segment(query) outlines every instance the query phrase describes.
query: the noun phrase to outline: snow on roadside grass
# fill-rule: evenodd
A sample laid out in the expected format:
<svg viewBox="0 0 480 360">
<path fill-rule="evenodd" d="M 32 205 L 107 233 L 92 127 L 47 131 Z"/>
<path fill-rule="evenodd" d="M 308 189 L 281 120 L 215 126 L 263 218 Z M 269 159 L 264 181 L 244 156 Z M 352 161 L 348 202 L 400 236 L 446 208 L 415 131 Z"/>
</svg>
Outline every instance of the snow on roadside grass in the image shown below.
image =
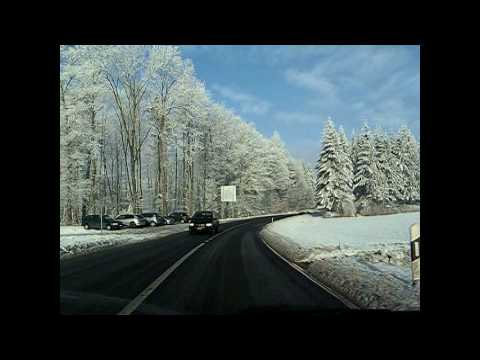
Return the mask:
<svg viewBox="0 0 480 360">
<path fill-rule="evenodd" d="M 327 219 L 310 215 L 304 215 L 280 220 L 266 226 L 261 233 L 265 241 L 288 259 L 302 265 L 307 272 L 364 308 L 400 310 L 418 310 L 420 306 L 420 286 L 412 287 L 410 280 L 409 243 L 409 226 L 420 221 L 420 212 L 399 214 L 350 218 L 331 218 Z"/>
<path fill-rule="evenodd" d="M 104 229 L 103 233 L 99 230 L 86 230 L 80 226 L 60 226 L 60 256 L 76 255 L 94 251 L 100 248 L 104 247 L 149 240 L 181 232 L 185 232 L 188 228 L 188 224 L 179 224 L 177 225 L 170 225 L 158 227 L 148 227 L 136 229 L 126 229 L 109 231 Z"/>
</svg>

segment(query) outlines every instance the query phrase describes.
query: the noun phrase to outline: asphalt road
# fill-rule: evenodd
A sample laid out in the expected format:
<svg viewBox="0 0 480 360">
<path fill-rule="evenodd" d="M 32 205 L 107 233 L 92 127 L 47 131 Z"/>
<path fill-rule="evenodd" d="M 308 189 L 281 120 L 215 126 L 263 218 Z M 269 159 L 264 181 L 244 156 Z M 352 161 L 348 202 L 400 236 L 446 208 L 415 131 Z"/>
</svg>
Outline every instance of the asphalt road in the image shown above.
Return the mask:
<svg viewBox="0 0 480 360">
<path fill-rule="evenodd" d="M 239 314 L 284 312 L 293 313 L 346 309 L 345 305 L 292 269 L 268 249 L 258 236 L 258 231 L 272 218 L 259 218 L 250 220 L 221 224 L 221 235 L 207 242 L 180 265 L 159 287 L 155 289 L 135 311 L 133 315 L 148 314 Z M 60 313 L 65 314 L 116 314 L 121 310 L 174 263 L 198 245 L 208 240 L 212 235 L 202 234 L 191 235 L 186 232 L 144 242 L 104 250 L 88 255 L 60 261 Z M 240 224 L 245 224 L 229 231 L 224 231 Z"/>
</svg>

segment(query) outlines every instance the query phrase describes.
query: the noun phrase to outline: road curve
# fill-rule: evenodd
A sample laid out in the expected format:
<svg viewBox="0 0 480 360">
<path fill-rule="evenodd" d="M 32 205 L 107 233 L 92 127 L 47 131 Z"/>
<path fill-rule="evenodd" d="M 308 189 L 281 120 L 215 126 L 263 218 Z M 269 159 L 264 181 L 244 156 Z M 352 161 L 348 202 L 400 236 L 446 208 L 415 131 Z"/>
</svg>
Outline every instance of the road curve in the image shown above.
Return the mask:
<svg viewBox="0 0 480 360">
<path fill-rule="evenodd" d="M 300 310 L 307 309 L 347 309 L 344 304 L 294 270 L 269 250 L 258 236 L 258 232 L 271 218 L 258 218 L 249 220 L 222 224 L 222 233 L 206 243 L 188 258 L 157 288 L 146 298 L 144 302 L 133 314 L 241 314 L 268 312 L 272 309 Z M 60 292 L 61 314 L 116 314 L 174 263 L 195 247 L 209 239 L 210 235 L 192 235 L 182 233 L 155 240 L 110 249 L 89 255 L 60 261 Z M 242 223 L 245 225 L 226 230 Z"/>
</svg>

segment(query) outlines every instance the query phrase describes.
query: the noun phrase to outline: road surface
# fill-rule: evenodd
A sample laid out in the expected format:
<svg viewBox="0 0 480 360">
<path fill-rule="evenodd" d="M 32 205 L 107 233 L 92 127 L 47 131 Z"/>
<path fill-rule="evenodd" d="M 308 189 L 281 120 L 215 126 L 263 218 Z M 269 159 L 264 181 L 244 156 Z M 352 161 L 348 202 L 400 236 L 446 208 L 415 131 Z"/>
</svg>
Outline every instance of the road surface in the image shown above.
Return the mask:
<svg viewBox="0 0 480 360">
<path fill-rule="evenodd" d="M 221 224 L 221 234 L 210 240 L 211 235 L 181 233 L 158 239 L 104 250 L 89 255 L 60 260 L 60 313 L 65 314 L 117 314 L 182 257 L 199 245 L 204 244 L 177 268 L 133 311 L 132 315 L 149 314 L 234 314 L 267 313 L 286 310 L 299 312 L 324 309 L 337 310 L 346 309 L 345 305 L 294 270 L 269 250 L 258 236 L 260 230 L 272 218 L 258 218 Z"/>
</svg>

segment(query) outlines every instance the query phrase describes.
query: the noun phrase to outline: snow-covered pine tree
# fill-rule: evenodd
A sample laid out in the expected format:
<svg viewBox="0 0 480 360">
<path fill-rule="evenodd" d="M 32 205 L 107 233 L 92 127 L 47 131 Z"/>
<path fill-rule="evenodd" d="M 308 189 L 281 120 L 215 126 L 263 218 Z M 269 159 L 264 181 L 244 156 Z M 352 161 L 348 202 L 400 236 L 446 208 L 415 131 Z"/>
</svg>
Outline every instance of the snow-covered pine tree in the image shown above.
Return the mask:
<svg viewBox="0 0 480 360">
<path fill-rule="evenodd" d="M 317 172 L 317 176 L 315 192 L 315 197 L 317 206 L 329 210 L 338 210 L 341 203 L 341 194 L 338 187 L 341 175 L 339 164 L 340 153 L 338 135 L 335 129 L 333 122 L 329 116 L 324 127 L 322 143 L 322 147 L 316 167 Z"/>
<path fill-rule="evenodd" d="M 375 175 L 374 146 L 373 146 L 371 133 L 367 123 L 365 122 L 362 128 L 356 144 L 356 150 L 355 154 L 356 158 L 356 162 L 354 168 L 354 174 L 353 189 L 356 200 L 371 199 L 375 191 L 376 180 L 375 179 Z"/>
<path fill-rule="evenodd" d="M 316 177 L 315 172 L 312 166 L 304 164 L 303 163 L 304 174 L 307 188 L 306 189 L 306 208 L 311 208 L 315 206 L 315 195 Z"/>
<path fill-rule="evenodd" d="M 403 187 L 400 200 L 401 201 L 409 203 L 413 203 L 419 201 L 420 197 L 420 190 L 419 183 L 420 173 L 418 145 L 410 130 L 406 126 L 402 126 L 399 130 L 396 141 L 397 149 L 396 148 L 400 171 L 403 182 Z"/>
<path fill-rule="evenodd" d="M 355 211 L 354 209 L 353 180 L 353 164 L 351 158 L 351 146 L 342 127 L 340 125 L 338 134 L 339 156 L 338 160 L 340 173 L 339 180 L 337 186 L 342 201 L 341 206 L 341 210 L 343 214 L 347 214 L 354 215 Z"/>
<path fill-rule="evenodd" d="M 392 189 L 396 179 L 395 178 L 396 174 L 390 166 L 390 160 L 389 158 L 390 154 L 389 141 L 382 129 L 378 129 L 373 136 L 374 154 L 374 160 L 375 164 L 374 169 L 375 186 L 373 189 L 372 198 L 375 202 L 383 204 L 391 202 L 394 198 L 392 195 Z"/>
</svg>

